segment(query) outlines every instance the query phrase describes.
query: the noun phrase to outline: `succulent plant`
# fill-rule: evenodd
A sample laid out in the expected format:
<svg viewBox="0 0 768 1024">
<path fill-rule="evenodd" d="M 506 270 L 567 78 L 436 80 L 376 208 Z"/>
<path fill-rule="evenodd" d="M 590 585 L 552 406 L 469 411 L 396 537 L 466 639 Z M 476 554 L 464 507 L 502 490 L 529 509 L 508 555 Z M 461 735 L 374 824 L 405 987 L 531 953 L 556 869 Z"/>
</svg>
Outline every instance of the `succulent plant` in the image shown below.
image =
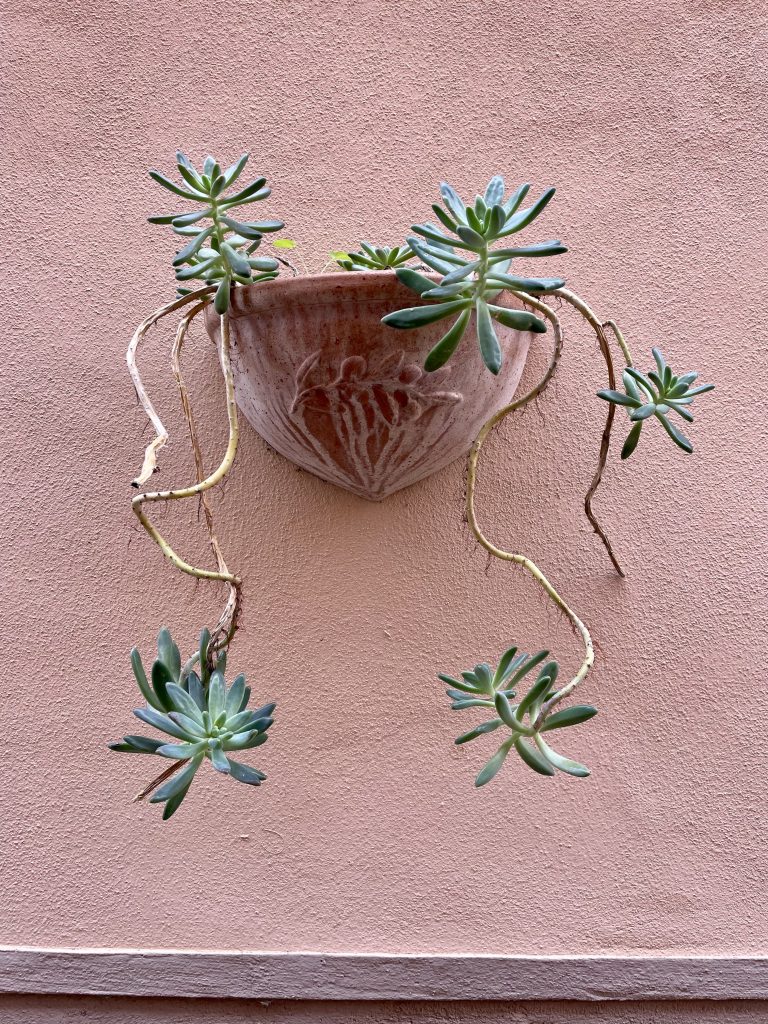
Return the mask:
<svg viewBox="0 0 768 1024">
<path fill-rule="evenodd" d="M 361 252 L 352 253 L 336 252 L 331 255 L 341 268 L 347 271 L 388 270 L 402 266 L 415 256 L 408 245 L 389 247 L 375 247 L 365 242 L 360 242 Z"/>
<path fill-rule="evenodd" d="M 459 736 L 454 743 L 460 745 L 505 727 L 512 732 L 476 777 L 475 786 L 480 787 L 491 781 L 501 768 L 512 748 L 530 768 L 542 775 L 553 776 L 557 770 L 576 777 L 586 777 L 591 773 L 585 766 L 558 753 L 544 740 L 543 733 L 585 722 L 597 714 L 597 709 L 588 705 L 577 705 L 547 714 L 543 706 L 554 694 L 554 686 L 558 673 L 558 662 L 547 660 L 549 652 L 543 649 L 530 657 L 513 646 L 503 654 L 494 672 L 488 663 L 477 664 L 474 669 L 462 672 L 460 680 L 440 672 L 437 677 L 448 685 L 447 694 L 451 700 L 453 710 L 481 707 L 494 711 L 496 716 Z M 517 684 L 538 665 L 542 666 L 527 693 L 518 703 L 514 703 Z"/>
<path fill-rule="evenodd" d="M 248 160 L 249 154 L 244 154 L 225 171 L 212 156 L 207 157 L 200 172 L 183 153 L 177 152 L 177 167 L 184 184 L 178 185 L 154 169 L 149 172 L 151 177 L 165 189 L 182 198 L 202 206 L 201 210 L 148 217 L 151 224 L 170 224 L 176 234 L 188 240 L 173 260 L 177 281 L 184 283 L 196 279 L 210 285 L 217 285 L 214 302 L 217 313 L 223 314 L 228 309 L 231 289 L 234 285 L 247 285 L 274 279 L 279 268 L 278 261 L 270 257 L 259 258 L 254 256 L 264 234 L 280 230 L 284 225 L 282 221 L 270 220 L 248 222 L 235 219 L 232 213 L 238 208 L 267 198 L 271 194 L 263 176 L 232 192 L 226 193 L 239 178 Z M 189 290 L 181 286 L 178 290 L 180 295 L 187 294 Z"/>
<path fill-rule="evenodd" d="M 517 277 L 508 273 L 512 260 L 519 257 L 538 258 L 564 253 L 568 250 L 557 240 L 519 247 L 491 249 L 492 243 L 521 231 L 545 210 L 556 190 L 548 189 L 529 208 L 519 209 L 531 186 L 523 184 L 506 200 L 503 177 L 496 175 L 488 183 L 483 196 L 478 195 L 473 204 L 467 205 L 450 185 L 443 183 L 441 189 L 444 208 L 435 203 L 432 208 L 441 226 L 428 222 L 411 226 L 422 238 L 409 238 L 408 243 L 414 255 L 428 267 L 441 275 L 440 283 L 410 268 L 397 270 L 398 279 L 431 304 L 396 311 L 384 317 L 382 322 L 393 328 L 410 329 L 454 317 L 451 327 L 428 355 L 424 368 L 434 371 L 448 361 L 461 341 L 474 312 L 482 359 L 490 372 L 498 374 L 502 364 L 502 354 L 494 323 L 523 331 L 546 332 L 546 323 L 531 313 L 498 305 L 498 296 L 504 292 L 520 295 L 549 293 L 563 286 L 564 279 Z M 470 252 L 469 258 L 457 254 L 456 248 Z"/>
<path fill-rule="evenodd" d="M 178 647 L 166 628 L 158 634 L 158 657 L 153 661 L 149 682 L 137 648 L 131 651 L 131 663 L 138 686 L 147 703 L 147 707 L 133 711 L 138 719 L 172 738 L 172 742 L 136 735 L 126 735 L 121 742 L 109 744 L 110 749 L 125 753 L 154 754 L 186 764 L 153 793 L 149 802 L 165 802 L 163 820 L 171 817 L 183 801 L 203 760 L 210 760 L 214 768 L 241 783 L 258 786 L 267 778 L 261 771 L 232 759 L 228 754 L 260 746 L 268 739 L 267 731 L 273 722 L 274 702 L 252 711 L 247 708 L 251 692 L 240 674 L 227 689 L 224 674 L 226 656 L 220 654 L 213 670 L 209 665 L 209 632 L 205 629 L 201 635 L 199 652 L 183 667 Z M 199 665 L 199 674 L 191 668 L 196 661 Z"/>
<path fill-rule="evenodd" d="M 691 442 L 668 418 L 669 412 L 674 412 L 687 422 L 693 422 L 693 416 L 689 410 L 695 396 L 711 391 L 716 385 L 708 384 L 692 387 L 699 373 L 693 372 L 678 376 L 673 373 L 658 348 L 653 348 L 652 352 L 657 370 L 650 370 L 646 376 L 631 365 L 624 370 L 623 377 L 625 393 L 612 390 L 602 390 L 597 393 L 599 397 L 611 403 L 627 408 L 632 427 L 622 449 L 621 458 L 626 459 L 633 453 L 639 441 L 644 422 L 653 416 L 660 422 L 674 443 L 689 455 L 693 451 Z"/>
</svg>

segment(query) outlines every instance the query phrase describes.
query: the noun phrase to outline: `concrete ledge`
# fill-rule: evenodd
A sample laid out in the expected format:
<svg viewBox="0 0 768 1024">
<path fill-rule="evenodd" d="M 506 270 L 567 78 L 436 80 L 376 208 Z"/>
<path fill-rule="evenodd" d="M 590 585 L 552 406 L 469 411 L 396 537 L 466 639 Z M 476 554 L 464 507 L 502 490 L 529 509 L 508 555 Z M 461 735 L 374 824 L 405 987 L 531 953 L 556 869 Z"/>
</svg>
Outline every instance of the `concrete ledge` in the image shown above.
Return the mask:
<svg viewBox="0 0 768 1024">
<path fill-rule="evenodd" d="M 572 1000 L 583 1001 L 697 999 L 701 1000 L 768 999 L 768 957 L 685 957 L 433 955 L 369 955 L 339 954 L 0 947 L 0 993 L 59 994 L 147 997 L 316 1000 Z"/>
</svg>

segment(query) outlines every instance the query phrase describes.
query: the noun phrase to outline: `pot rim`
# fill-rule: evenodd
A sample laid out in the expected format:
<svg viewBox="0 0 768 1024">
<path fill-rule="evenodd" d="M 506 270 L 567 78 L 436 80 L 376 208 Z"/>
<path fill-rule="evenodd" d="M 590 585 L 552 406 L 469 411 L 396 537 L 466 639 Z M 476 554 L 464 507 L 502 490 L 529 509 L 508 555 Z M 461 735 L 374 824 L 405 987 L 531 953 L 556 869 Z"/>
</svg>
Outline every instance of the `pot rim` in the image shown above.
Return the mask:
<svg viewBox="0 0 768 1024">
<path fill-rule="evenodd" d="M 243 317 L 255 312 L 264 312 L 288 301 L 311 301 L 311 305 L 333 305 L 358 303 L 363 298 L 372 300 L 401 291 L 408 294 L 409 290 L 397 278 L 393 270 L 343 271 L 288 277 L 280 277 L 271 281 L 253 284 L 233 289 L 230 305 L 230 315 L 234 318 Z M 423 304 L 417 293 L 410 293 L 413 297 L 413 305 Z M 423 274 L 436 281 L 440 280 L 440 275 L 433 273 Z"/>
</svg>

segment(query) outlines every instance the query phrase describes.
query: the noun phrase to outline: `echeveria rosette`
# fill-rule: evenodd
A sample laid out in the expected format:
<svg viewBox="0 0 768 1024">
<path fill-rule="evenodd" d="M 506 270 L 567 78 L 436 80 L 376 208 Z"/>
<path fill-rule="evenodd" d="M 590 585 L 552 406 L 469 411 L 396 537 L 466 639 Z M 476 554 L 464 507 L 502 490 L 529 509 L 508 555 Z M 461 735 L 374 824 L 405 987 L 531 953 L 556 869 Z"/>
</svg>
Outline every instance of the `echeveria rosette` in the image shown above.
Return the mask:
<svg viewBox="0 0 768 1024">
<path fill-rule="evenodd" d="M 491 248 L 492 243 L 521 231 L 540 215 L 555 194 L 555 188 L 548 189 L 530 207 L 519 209 L 531 186 L 524 184 L 506 199 L 503 177 L 495 176 L 471 205 L 467 205 L 450 185 L 443 183 L 440 187 L 444 208 L 436 204 L 432 208 L 441 224 L 426 223 L 413 225 L 413 230 L 423 237 L 407 239 L 412 252 L 425 266 L 441 275 L 439 283 L 410 268 L 397 270 L 398 279 L 431 304 L 397 311 L 384 317 L 382 322 L 397 329 L 415 328 L 453 317 L 452 326 L 427 356 L 425 370 L 436 370 L 450 359 L 463 337 L 474 312 L 482 359 L 491 373 L 498 374 L 502 364 L 502 354 L 495 328 L 496 323 L 522 331 L 545 333 L 546 323 L 532 313 L 497 305 L 500 293 L 539 295 L 554 291 L 565 284 L 564 279 L 519 277 L 507 273 L 514 258 L 537 258 L 561 254 L 568 250 L 558 240 L 511 248 Z M 456 249 L 470 252 L 468 258 L 458 254 Z"/>
<path fill-rule="evenodd" d="M 277 274 L 279 263 L 274 258 L 253 256 L 264 234 L 280 230 L 285 225 L 279 220 L 243 221 L 232 216 L 235 209 L 266 199 L 271 192 L 262 176 L 231 191 L 246 165 L 250 154 L 244 154 L 227 169 L 222 169 L 215 157 L 207 157 L 200 172 L 182 152 L 177 155 L 177 169 L 183 181 L 180 186 L 155 170 L 149 172 L 151 177 L 167 190 L 184 199 L 202 205 L 202 210 L 149 217 L 150 223 L 170 224 L 176 234 L 189 239 L 173 260 L 177 281 L 184 283 L 194 280 L 217 286 L 214 302 L 217 313 L 222 314 L 228 310 L 231 288 L 235 285 L 248 285 L 273 279 Z M 189 290 L 181 286 L 179 294 L 187 294 Z"/>
<path fill-rule="evenodd" d="M 479 788 L 492 780 L 501 768 L 508 754 L 514 749 L 526 765 L 541 775 L 553 776 L 559 771 L 582 779 L 590 774 L 587 767 L 556 752 L 543 737 L 544 733 L 586 722 L 597 714 L 597 709 L 588 705 L 574 705 L 541 717 L 542 707 L 553 694 L 558 672 L 557 661 L 547 661 L 549 651 L 543 650 L 530 657 L 513 646 L 503 654 L 495 671 L 486 663 L 477 664 L 474 669 L 462 672 L 460 680 L 442 673 L 437 676 L 449 686 L 447 693 L 452 702 L 452 710 L 480 707 L 494 711 L 496 716 L 459 736 L 455 741 L 458 746 L 505 727 L 512 732 L 480 772 L 474 783 Z M 540 665 L 535 681 L 523 698 L 515 704 L 516 688 L 525 676 Z"/>
<path fill-rule="evenodd" d="M 232 759 L 229 754 L 260 746 L 268 739 L 267 731 L 273 723 L 274 702 L 253 710 L 247 710 L 251 693 L 243 675 L 239 675 L 228 689 L 224 678 L 225 656 L 220 655 L 212 672 L 208 665 L 209 631 L 202 632 L 199 654 L 191 661 L 199 663 L 200 673 L 182 665 L 179 650 L 167 629 L 162 629 L 158 637 L 158 658 L 154 661 L 148 680 L 137 648 L 131 652 L 132 671 L 148 707 L 133 711 L 137 718 L 171 738 L 160 740 L 139 735 L 126 735 L 121 742 L 109 744 L 110 749 L 124 753 L 152 754 L 187 763 L 151 795 L 150 802 L 165 803 L 163 818 L 168 819 L 178 808 L 189 790 L 197 770 L 208 759 L 216 770 L 244 784 L 259 786 L 267 777 L 261 771 Z"/>
<path fill-rule="evenodd" d="M 345 271 L 392 270 L 402 266 L 415 257 L 409 245 L 391 247 L 375 246 L 365 242 L 360 242 L 361 252 L 349 253 L 336 252 L 332 254 L 336 263 Z"/>
<path fill-rule="evenodd" d="M 602 390 L 597 393 L 599 398 L 626 408 L 633 425 L 622 449 L 621 458 L 626 459 L 633 453 L 639 441 L 644 422 L 651 417 L 656 418 L 676 445 L 689 455 L 693 450 L 691 441 L 667 418 L 672 411 L 688 423 L 693 422 L 693 416 L 688 408 L 696 396 L 713 390 L 716 385 L 708 384 L 692 387 L 699 373 L 693 372 L 678 376 L 673 373 L 658 348 L 652 348 L 656 369 L 644 374 L 631 366 L 626 368 L 623 373 L 624 393 L 611 390 Z"/>
</svg>

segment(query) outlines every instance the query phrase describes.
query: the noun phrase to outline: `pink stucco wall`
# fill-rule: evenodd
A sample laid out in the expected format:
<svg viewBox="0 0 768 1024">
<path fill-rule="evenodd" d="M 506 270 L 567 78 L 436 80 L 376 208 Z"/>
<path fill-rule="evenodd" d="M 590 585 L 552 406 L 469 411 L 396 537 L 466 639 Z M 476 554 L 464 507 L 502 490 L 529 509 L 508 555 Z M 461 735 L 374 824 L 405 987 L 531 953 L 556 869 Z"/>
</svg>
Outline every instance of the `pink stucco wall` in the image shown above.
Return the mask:
<svg viewBox="0 0 768 1024">
<path fill-rule="evenodd" d="M 503 1003 L 346 1003 L 331 1005 L 319 1002 L 266 1004 L 262 1002 L 114 999 L 44 997 L 34 998 L 10 997 L 0 1003 L 4 1024 L 80 1024 L 83 1019 L 101 1024 L 256 1024 L 406 1024 L 458 1024 L 470 1020 L 475 1024 L 702 1024 L 752 1024 L 768 1020 L 768 1004 L 731 1001 L 714 1004 L 698 1001 L 673 1005 L 656 1001 L 645 1003 L 613 1003 L 593 1006 L 571 1002 L 538 1002 L 515 1008 Z"/>
<path fill-rule="evenodd" d="M 760 2 L 579 0 L 538 5 L 465 2 L 153 2 L 40 4 L 5 0 L 6 309 L 2 326 L 3 484 L 1 605 L 4 615 L 2 944 L 465 952 L 766 952 L 766 660 L 765 401 L 753 387 L 766 367 L 766 13 Z M 698 369 L 718 390 L 701 400 L 689 459 L 651 433 L 632 462 L 621 467 L 616 450 L 598 506 L 631 575 L 617 581 L 579 509 L 591 476 L 604 409 L 593 394 L 605 382 L 591 333 L 567 314 L 566 350 L 559 382 L 537 409 L 504 426 L 484 457 L 478 498 L 490 535 L 533 556 L 594 629 L 600 660 L 583 692 L 603 713 L 571 738 L 571 752 L 593 766 L 592 779 L 547 781 L 512 763 L 496 783 L 477 793 L 470 784 L 488 748 L 455 749 L 459 728 L 434 677 L 518 642 L 529 649 L 550 643 L 565 669 L 578 665 L 578 643 L 521 573 L 486 561 L 462 523 L 462 465 L 373 506 L 294 470 L 246 427 L 235 473 L 216 505 L 225 550 L 247 579 L 245 625 L 231 660 L 279 710 L 271 741 L 258 759 L 270 782 L 257 792 L 208 775 L 171 824 L 129 801 L 150 769 L 145 761 L 108 754 L 103 742 L 130 730 L 135 697 L 126 654 L 134 642 L 147 649 L 163 622 L 187 642 L 218 614 L 218 594 L 178 576 L 134 526 L 128 499 L 148 430 L 124 371 L 123 352 L 135 323 L 171 294 L 170 237 L 143 219 L 166 204 L 144 169 L 169 166 L 176 146 L 230 158 L 250 148 L 308 268 L 320 269 L 328 251 L 370 237 L 393 243 L 427 210 L 442 176 L 469 192 L 495 172 L 560 189 L 541 226 L 572 248 L 556 265 L 601 315 L 617 317 L 641 360 L 659 342 L 675 366 Z M 171 326 L 154 331 L 142 364 L 176 439 L 162 459 L 163 483 L 188 478 L 191 468 L 167 368 Z M 215 353 L 198 327 L 188 361 L 211 461 L 225 434 Z M 162 521 L 185 551 L 205 553 L 195 512 L 172 511 Z M 545 339 L 530 359 L 529 380 L 547 359 Z"/>
</svg>

